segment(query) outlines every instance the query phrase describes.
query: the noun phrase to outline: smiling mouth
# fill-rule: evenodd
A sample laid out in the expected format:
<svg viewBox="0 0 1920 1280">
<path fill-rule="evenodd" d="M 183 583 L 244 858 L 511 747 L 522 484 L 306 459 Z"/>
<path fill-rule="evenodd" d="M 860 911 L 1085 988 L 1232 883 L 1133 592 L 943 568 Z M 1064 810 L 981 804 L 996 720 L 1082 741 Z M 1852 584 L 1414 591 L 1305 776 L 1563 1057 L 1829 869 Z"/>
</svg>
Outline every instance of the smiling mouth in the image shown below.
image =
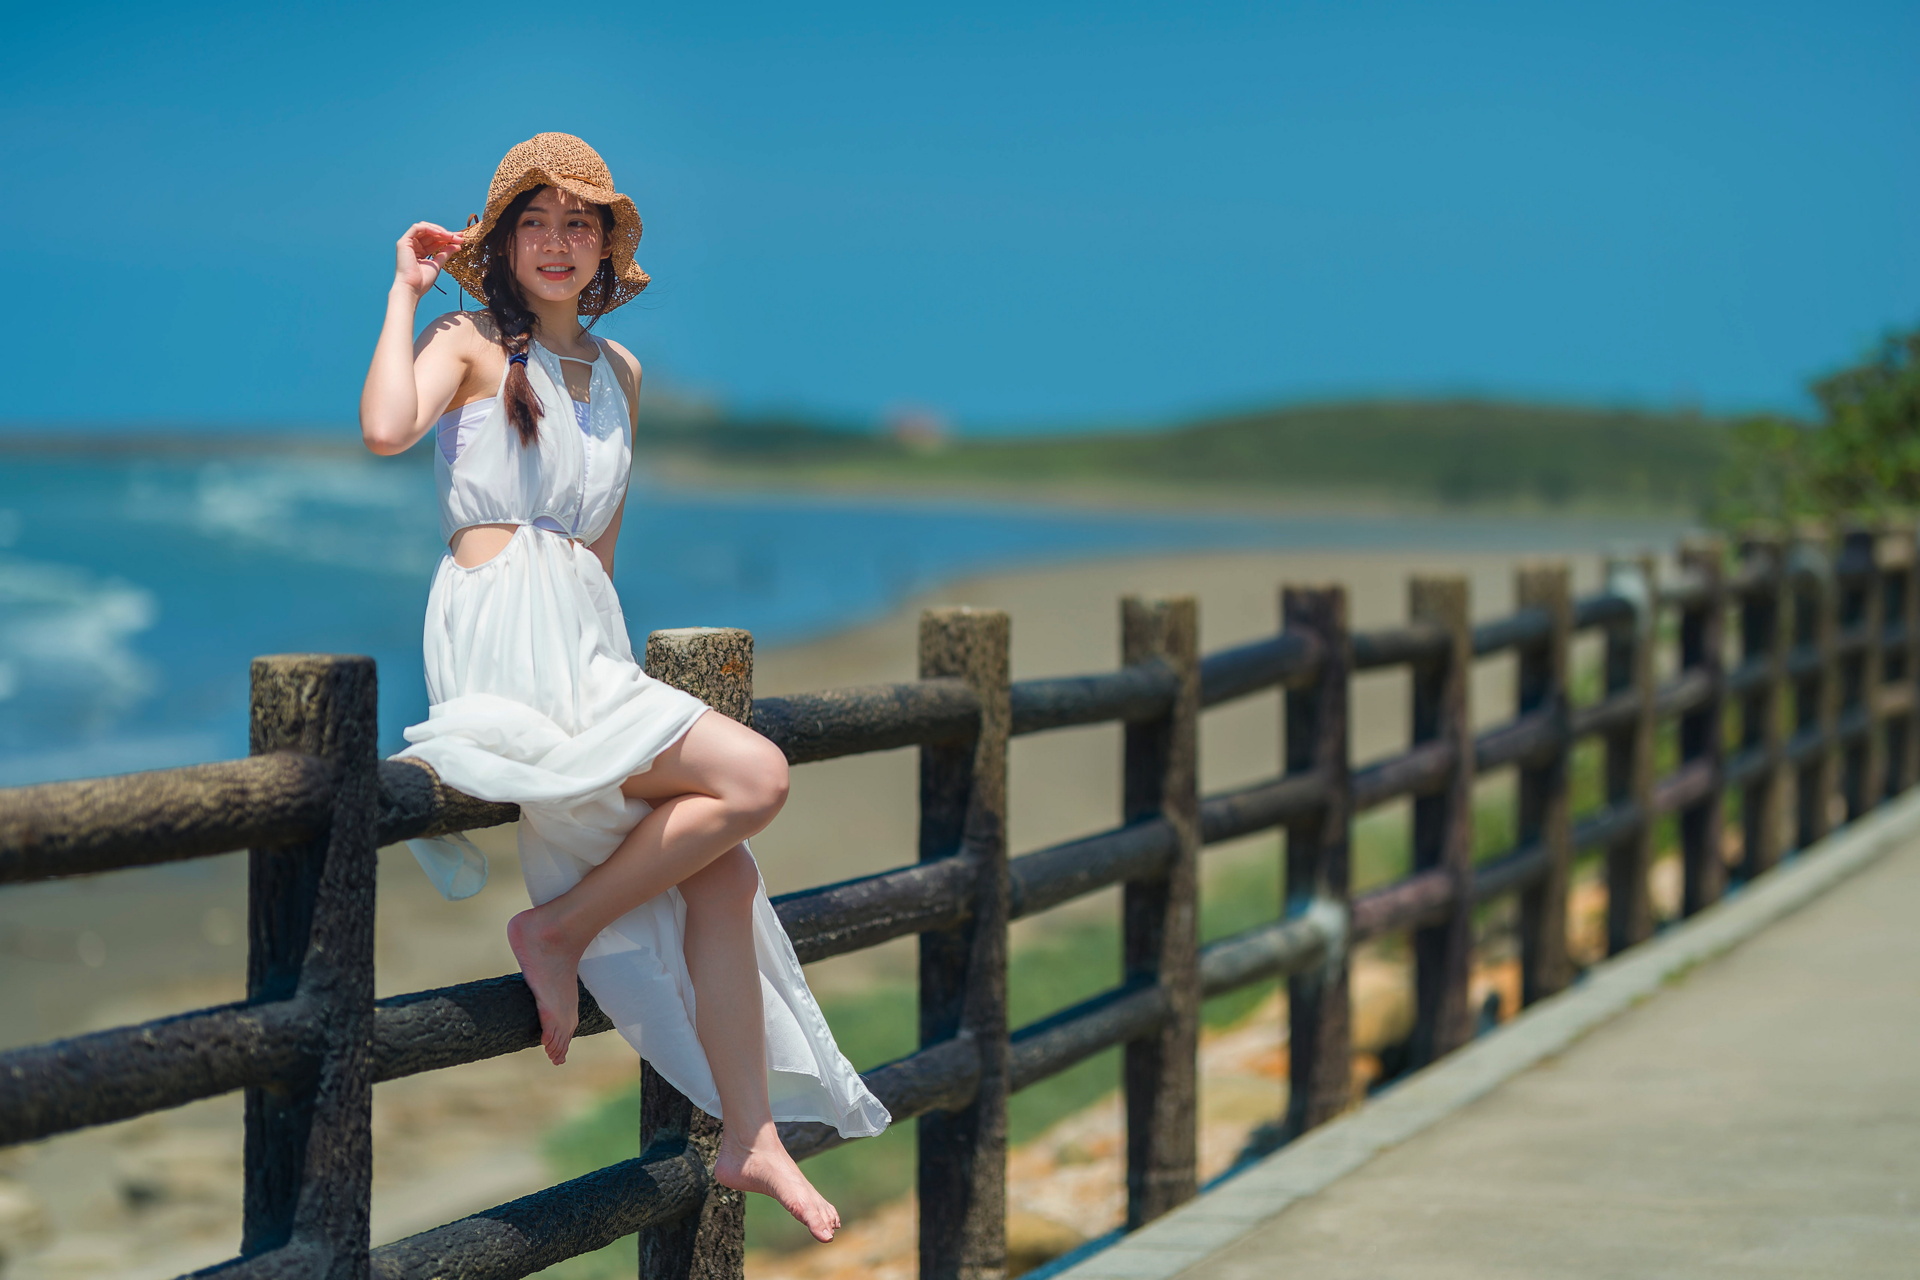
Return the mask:
<svg viewBox="0 0 1920 1280">
<path fill-rule="evenodd" d="M 571 276 L 576 271 L 575 267 L 569 264 L 549 264 L 537 268 L 538 273 L 544 277 L 553 280 L 563 280 Z"/>
</svg>

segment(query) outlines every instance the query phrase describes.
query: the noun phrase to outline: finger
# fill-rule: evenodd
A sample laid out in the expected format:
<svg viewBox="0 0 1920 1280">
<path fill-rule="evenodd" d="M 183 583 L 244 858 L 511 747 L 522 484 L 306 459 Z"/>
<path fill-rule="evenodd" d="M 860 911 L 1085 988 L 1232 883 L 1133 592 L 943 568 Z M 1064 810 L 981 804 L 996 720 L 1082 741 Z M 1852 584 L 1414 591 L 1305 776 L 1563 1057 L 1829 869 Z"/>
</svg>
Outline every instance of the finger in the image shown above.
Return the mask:
<svg viewBox="0 0 1920 1280">
<path fill-rule="evenodd" d="M 460 246 L 463 242 L 463 237 L 431 224 L 417 224 L 402 235 L 399 241 L 401 245 L 420 246 Z"/>
</svg>

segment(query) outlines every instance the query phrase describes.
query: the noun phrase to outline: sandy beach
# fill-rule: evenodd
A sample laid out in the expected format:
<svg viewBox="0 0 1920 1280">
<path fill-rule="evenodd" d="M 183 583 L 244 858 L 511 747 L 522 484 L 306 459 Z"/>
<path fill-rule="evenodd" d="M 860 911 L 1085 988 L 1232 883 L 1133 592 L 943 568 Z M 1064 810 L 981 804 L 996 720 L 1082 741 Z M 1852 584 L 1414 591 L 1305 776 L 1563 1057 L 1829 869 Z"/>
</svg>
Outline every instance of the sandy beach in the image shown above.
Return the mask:
<svg viewBox="0 0 1920 1280">
<path fill-rule="evenodd" d="M 1206 651 L 1274 632 L 1281 583 L 1345 582 L 1356 628 L 1402 620 L 1409 573 L 1466 572 L 1477 618 L 1509 610 L 1516 556 L 1409 551 L 1223 554 L 1097 561 L 958 581 L 910 602 L 878 622 L 816 642 L 758 654 L 754 689 L 761 696 L 914 677 L 915 629 L 923 607 L 962 604 L 1010 613 L 1014 678 L 1109 670 L 1118 660 L 1118 599 L 1125 594 L 1197 596 Z M 244 955 L 244 859 L 236 856 L 195 864 L 8 891 L 0 906 L 0 1034 L 12 1046 L 238 998 Z M 0 1242 L 8 1278 L 169 1275 L 228 1256 L 237 1237 L 240 1133 L 238 1098 L 226 1098 L 0 1155 Z M 534 1052 L 381 1087 L 376 1110 L 376 1241 L 401 1236 L 545 1184 L 540 1136 L 634 1074 L 632 1055 L 614 1036 L 580 1041 L 573 1063 L 556 1072 Z M 798 768 L 789 808 L 754 845 L 774 894 L 912 861 L 915 823 L 915 753 L 907 750 Z M 378 987 L 381 995 L 506 973 L 514 967 L 501 927 L 524 903 L 508 829 L 479 834 L 494 861 L 493 882 L 477 897 L 452 905 L 436 897 L 403 849 L 383 850 L 378 924 Z M 1119 731 L 1107 726 L 1019 739 L 1012 750 L 1010 826 L 1015 853 L 1112 825 L 1118 812 Z M 1279 696 L 1265 695 L 1207 715 L 1202 734 L 1203 787 L 1209 791 L 1270 776 L 1278 769 Z M 1385 675 L 1362 679 L 1355 697 L 1356 760 L 1396 751 L 1406 737 L 1405 680 Z M 863 983 L 911 958 L 908 941 L 813 967 L 816 987 Z M 1500 661 L 1483 663 L 1474 684 L 1475 719 L 1488 724 L 1511 713 L 1512 670 Z M 1592 590 L 1601 574 L 1598 554 L 1574 561 L 1576 590 Z M 1080 914 L 1113 910 L 1112 898 L 1096 897 L 1067 909 Z"/>
</svg>

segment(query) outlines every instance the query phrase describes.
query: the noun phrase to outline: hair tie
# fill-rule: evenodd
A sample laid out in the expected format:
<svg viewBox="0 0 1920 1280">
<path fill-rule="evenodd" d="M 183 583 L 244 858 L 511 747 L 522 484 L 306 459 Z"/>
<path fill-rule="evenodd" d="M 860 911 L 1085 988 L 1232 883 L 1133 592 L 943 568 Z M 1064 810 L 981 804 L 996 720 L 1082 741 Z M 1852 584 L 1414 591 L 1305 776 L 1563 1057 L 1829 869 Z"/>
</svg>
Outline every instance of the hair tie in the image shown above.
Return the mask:
<svg viewBox="0 0 1920 1280">
<path fill-rule="evenodd" d="M 523 353 L 508 356 L 508 364 L 518 364 L 524 366 L 527 364 L 528 360 L 527 354 Z"/>
</svg>

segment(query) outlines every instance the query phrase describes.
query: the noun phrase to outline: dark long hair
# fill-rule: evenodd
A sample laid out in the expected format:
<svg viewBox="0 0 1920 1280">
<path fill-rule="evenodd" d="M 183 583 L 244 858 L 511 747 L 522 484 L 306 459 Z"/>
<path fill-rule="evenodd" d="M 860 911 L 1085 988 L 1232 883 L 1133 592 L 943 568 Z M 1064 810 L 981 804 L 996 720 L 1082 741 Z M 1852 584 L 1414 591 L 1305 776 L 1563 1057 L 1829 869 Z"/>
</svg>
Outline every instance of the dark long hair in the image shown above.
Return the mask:
<svg viewBox="0 0 1920 1280">
<path fill-rule="evenodd" d="M 502 392 L 509 423 L 517 430 L 523 446 L 530 446 L 537 441 L 542 407 L 532 387 L 524 365 L 530 350 L 532 329 L 536 319 L 512 270 L 512 242 L 520 216 L 543 187 L 535 187 L 515 197 L 504 209 L 484 240 L 483 298 L 509 362 Z M 592 313 L 587 330 L 597 321 L 617 283 L 610 257 L 603 257 L 580 299 L 583 309 Z M 589 205 L 598 211 L 602 224 L 602 246 L 607 243 L 615 226 L 612 211 L 602 205 Z"/>
</svg>

